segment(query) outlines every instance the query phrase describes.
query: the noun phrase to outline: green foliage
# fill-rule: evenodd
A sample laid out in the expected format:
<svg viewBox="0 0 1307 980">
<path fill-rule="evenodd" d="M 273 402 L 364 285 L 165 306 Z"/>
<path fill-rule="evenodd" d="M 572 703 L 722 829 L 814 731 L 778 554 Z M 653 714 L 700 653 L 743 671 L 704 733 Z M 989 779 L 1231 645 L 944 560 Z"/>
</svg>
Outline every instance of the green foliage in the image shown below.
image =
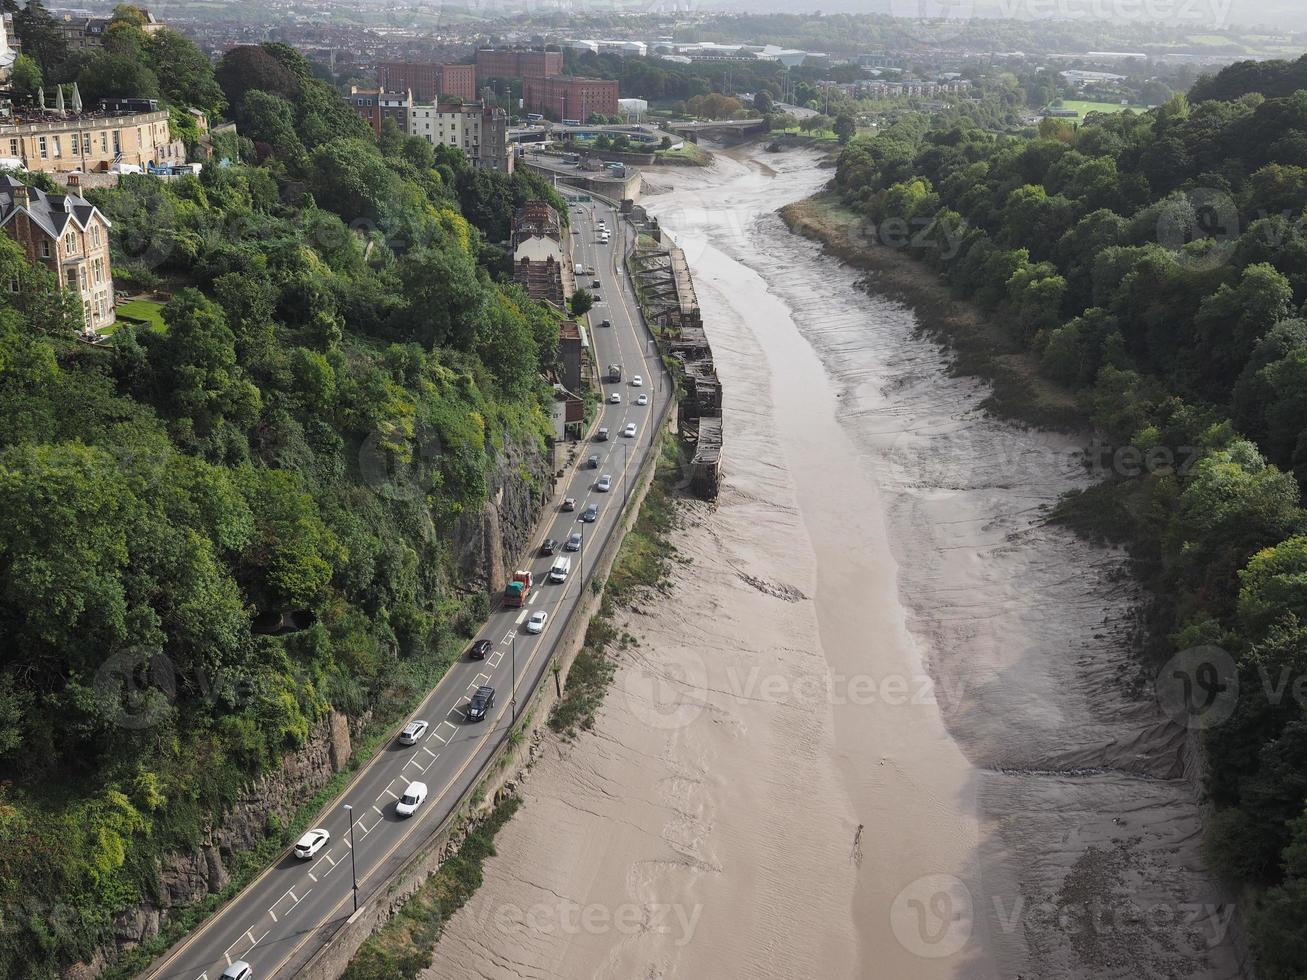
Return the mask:
<svg viewBox="0 0 1307 980">
<path fill-rule="evenodd" d="M 213 77 L 175 37 L 142 36 L 125 8 L 107 50 L 85 65 L 105 79 L 121 69 L 147 81 L 153 58 L 172 59 L 179 71 L 155 73 L 164 99 L 215 109 L 227 102 L 258 138 L 266 165 L 234 164 L 171 182 L 126 175 L 116 188 L 86 192 L 111 220 L 114 270 L 120 282 L 169 285 L 160 330 L 121 324 L 108 346 L 91 348 L 74 339 L 82 318 L 74 300 L 10 240 L 0 236 L 0 279 L 20 288 L 0 291 L 0 677 L 0 904 L 9 911 L 0 940 L 0 975 L 49 975 L 113 942 L 112 916 L 159 889 L 159 857 L 191 848 L 245 786 L 305 740 L 329 710 L 384 713 L 434 682 L 449 661 L 450 640 L 487 613 L 484 587 L 455 546 L 455 523 L 485 505 L 497 459 L 507 444 L 541 448 L 549 428 L 541 371 L 557 360 L 558 318 L 515 287 L 500 287 L 481 269 L 482 232 L 461 210 L 497 216 L 541 189 L 527 180 L 455 190 L 438 168 L 462 159 L 399 141 L 384 153 L 355 114 L 284 44 L 234 49 Z"/>
<path fill-rule="evenodd" d="M 920 231 L 902 246 L 1009 327 L 1010 342 L 1036 355 L 1046 375 L 1078 390 L 1095 426 L 1111 443 L 1166 462 L 1110 474 L 1110 482 L 1065 503 L 1058 516 L 1107 537 L 1130 542 L 1159 600 L 1150 618 L 1157 650 L 1213 643 L 1227 648 L 1240 666 L 1240 694 L 1233 718 L 1205 733 L 1210 765 L 1208 789 L 1216 809 L 1207 844 L 1213 860 L 1230 874 L 1264 888 L 1251 925 L 1263 972 L 1276 979 L 1302 976 L 1296 950 L 1307 915 L 1307 728 L 1300 691 L 1307 690 L 1307 522 L 1301 494 L 1307 474 L 1307 326 L 1299 317 L 1307 301 L 1307 248 L 1290 226 L 1307 206 L 1302 150 L 1307 143 L 1307 57 L 1297 61 L 1236 64 L 1148 113 L 1092 114 L 1077 127 L 1046 119 L 1033 136 L 994 136 L 960 124 L 928 128 L 924 120 L 904 116 L 871 138 L 853 138 L 840 154 L 835 181 L 846 205 L 883 230 L 896 221 Z"/>
</svg>

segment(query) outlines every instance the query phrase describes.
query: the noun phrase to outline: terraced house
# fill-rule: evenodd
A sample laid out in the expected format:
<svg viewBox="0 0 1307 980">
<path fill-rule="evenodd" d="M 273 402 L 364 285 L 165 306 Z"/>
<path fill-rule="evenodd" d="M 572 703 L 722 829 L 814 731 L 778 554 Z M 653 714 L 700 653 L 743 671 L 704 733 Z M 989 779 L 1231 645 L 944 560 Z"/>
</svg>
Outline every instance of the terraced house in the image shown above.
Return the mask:
<svg viewBox="0 0 1307 980">
<path fill-rule="evenodd" d="M 0 228 L 26 250 L 28 260 L 48 268 L 65 288 L 75 292 L 80 297 L 85 327 L 88 331 L 99 332 L 115 321 L 114 294 L 109 249 L 109 222 L 99 210 L 74 190 L 77 185 L 75 177 L 64 195 L 49 194 L 6 175 L 0 178 Z M 17 289 L 17 283 L 9 283 L 6 288 Z"/>
</svg>

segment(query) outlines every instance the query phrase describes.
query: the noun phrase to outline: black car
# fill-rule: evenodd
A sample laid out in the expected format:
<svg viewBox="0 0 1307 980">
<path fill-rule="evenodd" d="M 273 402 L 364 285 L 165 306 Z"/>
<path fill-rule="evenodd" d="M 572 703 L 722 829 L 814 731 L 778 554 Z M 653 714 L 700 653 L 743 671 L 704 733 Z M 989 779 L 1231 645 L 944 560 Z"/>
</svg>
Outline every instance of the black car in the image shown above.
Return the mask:
<svg viewBox="0 0 1307 980">
<path fill-rule="evenodd" d="M 586 467 L 590 469 L 598 469 L 600 462 L 600 456 L 596 454 L 588 456 Z"/>
<path fill-rule="evenodd" d="M 597 521 L 598 508 L 596 504 L 591 504 L 584 511 L 580 520 L 588 523 Z"/>
<path fill-rule="evenodd" d="M 607 441 L 609 438 L 609 429 L 606 427 L 600 427 L 597 432 L 596 437 L 596 441 Z"/>
<path fill-rule="evenodd" d="M 484 660 L 492 649 L 492 644 L 490 640 L 482 639 L 475 642 L 469 650 L 468 655 L 470 660 Z"/>
<path fill-rule="evenodd" d="M 466 711 L 467 721 L 483 721 L 487 713 L 494 705 L 495 691 L 493 687 L 487 686 L 480 686 L 470 699 Z"/>
<path fill-rule="evenodd" d="M 541 547 L 541 554 L 546 556 L 555 554 L 558 548 L 559 544 L 557 540 L 550 538 L 544 541 Z"/>
<path fill-rule="evenodd" d="M 601 281 L 598 279 L 594 279 L 592 282 L 592 289 L 597 289 L 601 288 Z"/>
<path fill-rule="evenodd" d="M 606 319 L 601 321 L 601 328 L 611 328 L 611 321 Z"/>
</svg>

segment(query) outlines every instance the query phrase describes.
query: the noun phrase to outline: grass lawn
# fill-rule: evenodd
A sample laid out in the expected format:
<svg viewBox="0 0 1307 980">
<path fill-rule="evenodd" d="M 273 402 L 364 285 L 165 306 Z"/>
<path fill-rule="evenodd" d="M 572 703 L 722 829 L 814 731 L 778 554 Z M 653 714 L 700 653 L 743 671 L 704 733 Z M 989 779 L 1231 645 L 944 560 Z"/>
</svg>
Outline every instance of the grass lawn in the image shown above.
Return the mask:
<svg viewBox="0 0 1307 980">
<path fill-rule="evenodd" d="M 655 151 L 655 162 L 660 159 L 679 158 L 687 159 L 699 162 L 705 162 L 709 159 L 709 155 L 695 144 L 687 141 L 678 149 L 659 150 Z"/>
<path fill-rule="evenodd" d="M 1108 114 L 1121 112 L 1127 109 L 1132 109 L 1136 111 L 1142 111 L 1140 107 L 1132 106 L 1123 106 L 1118 103 L 1075 100 L 1063 100 L 1062 106 L 1050 106 L 1045 108 L 1057 108 L 1075 110 L 1082 121 L 1089 112 L 1099 112 Z"/>
<path fill-rule="evenodd" d="M 167 332 L 161 313 L 164 304 L 148 300 L 138 299 L 116 306 L 116 315 L 119 322 L 125 321 L 144 326 L 158 333 Z"/>
</svg>

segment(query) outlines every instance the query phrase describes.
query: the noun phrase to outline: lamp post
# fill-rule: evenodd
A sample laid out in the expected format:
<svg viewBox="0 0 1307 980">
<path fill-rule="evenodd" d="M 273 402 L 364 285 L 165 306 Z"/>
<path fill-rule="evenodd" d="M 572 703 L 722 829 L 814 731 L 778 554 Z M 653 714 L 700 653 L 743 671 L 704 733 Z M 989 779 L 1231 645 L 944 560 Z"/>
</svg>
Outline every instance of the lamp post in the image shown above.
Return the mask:
<svg viewBox="0 0 1307 980">
<path fill-rule="evenodd" d="M 511 642 L 511 667 L 512 677 L 510 695 L 510 702 L 512 711 L 511 724 L 515 724 L 517 711 L 516 686 L 516 658 L 515 654 L 516 644 L 516 633 L 514 633 Z"/>
<path fill-rule="evenodd" d="M 627 505 L 629 497 L 629 473 L 628 469 L 629 463 L 628 459 L 629 453 L 627 444 L 624 442 L 622 445 L 624 457 L 623 470 L 622 474 L 623 480 L 623 509 Z"/>
<path fill-rule="evenodd" d="M 354 913 L 358 912 L 357 893 L 358 889 L 357 880 L 355 859 L 354 854 L 355 850 L 354 835 L 354 823 L 353 810 L 351 804 L 344 804 L 343 809 L 348 813 L 350 823 L 349 827 L 351 864 L 353 909 Z"/>
</svg>

